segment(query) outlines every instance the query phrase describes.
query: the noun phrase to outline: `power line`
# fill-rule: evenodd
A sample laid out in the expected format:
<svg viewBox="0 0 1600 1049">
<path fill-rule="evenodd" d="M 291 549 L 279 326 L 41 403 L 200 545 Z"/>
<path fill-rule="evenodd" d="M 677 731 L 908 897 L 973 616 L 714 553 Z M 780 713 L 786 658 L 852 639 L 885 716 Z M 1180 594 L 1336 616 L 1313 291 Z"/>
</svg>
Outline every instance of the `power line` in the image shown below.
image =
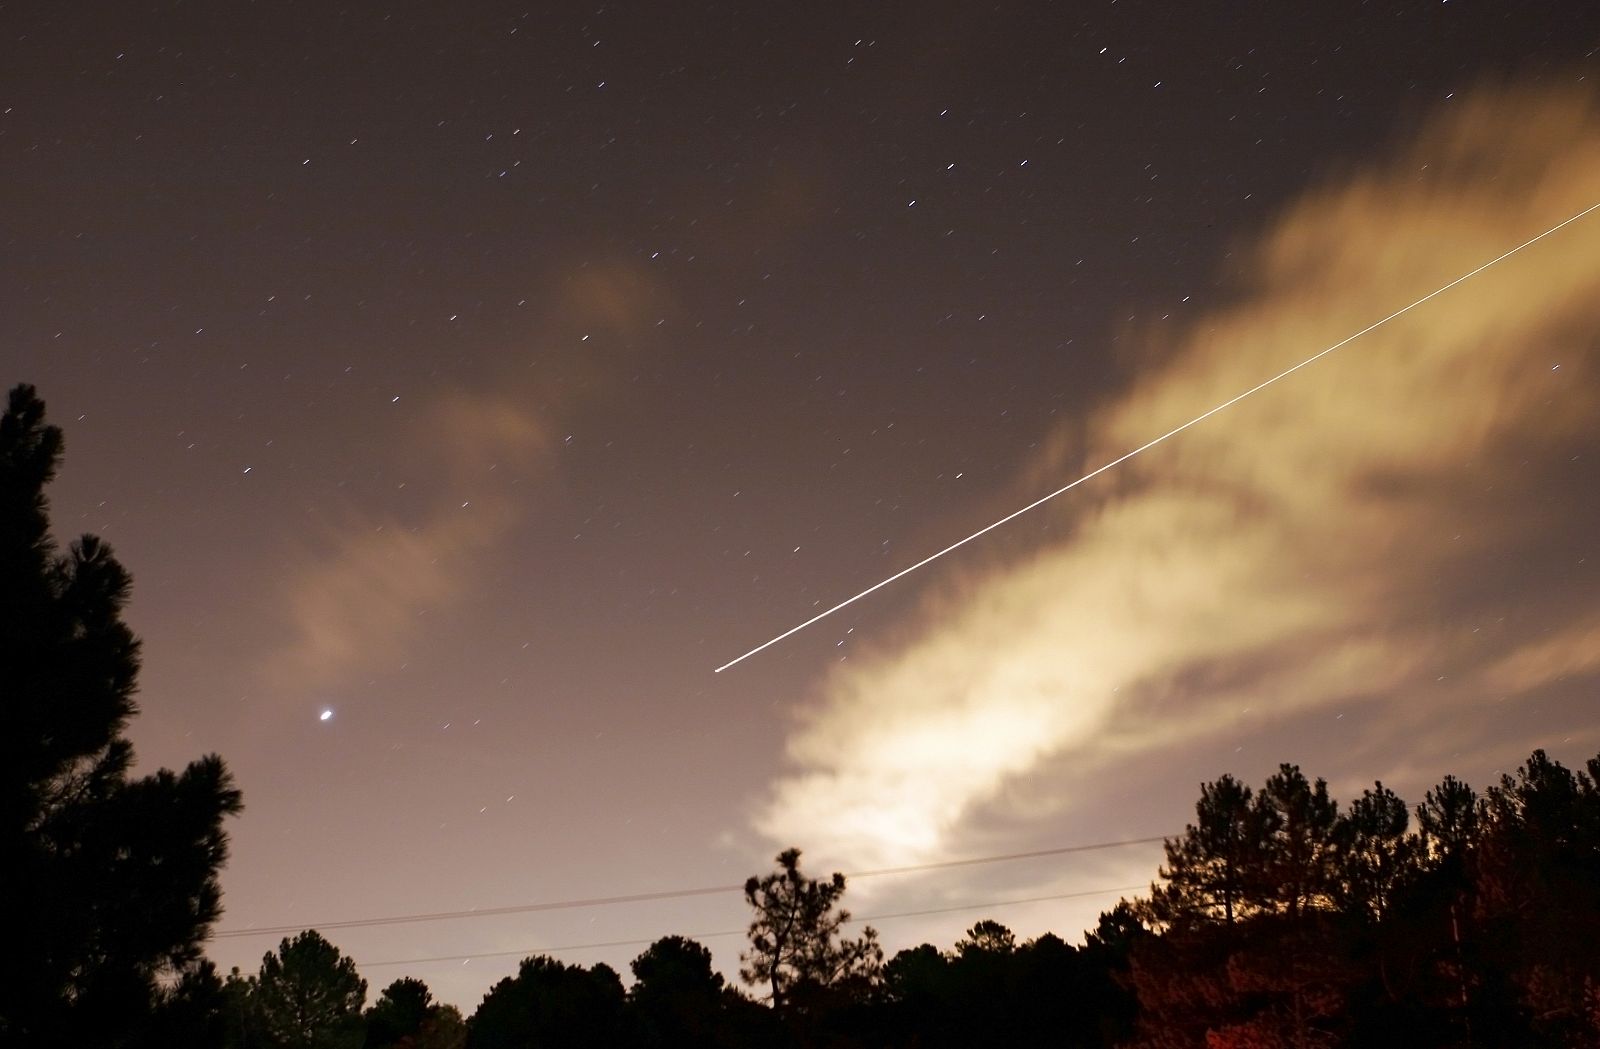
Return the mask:
<svg viewBox="0 0 1600 1049">
<path fill-rule="evenodd" d="M 254 929 L 231 929 L 215 933 L 217 939 L 293 933 L 308 928 L 323 930 L 379 926 L 580 908 L 721 894 L 743 890 L 740 886 L 711 886 L 601 897 L 584 898 L 458 911 L 406 914 L 380 917 L 265 927 Z"/>
<path fill-rule="evenodd" d="M 716 895 L 744 891 L 741 884 L 708 886 L 608 896 L 549 901 L 480 909 L 417 913 L 312 923 L 221 930 L 213 934 L 216 939 L 293 934 L 308 928 L 331 930 L 550 911 Z M 866 878 L 1063 855 L 1160 842 L 1169 836 L 1153 836 L 1055 847 L 1046 849 L 865 870 L 847 874 L 847 878 Z"/>
<path fill-rule="evenodd" d="M 1600 208 L 1600 203 L 1596 203 L 1383 318 L 1157 437 L 931 555 L 901 570 L 714 669 L 714 673 L 720 673 L 947 554 L 1205 420 L 1395 319 Z"/>
<path fill-rule="evenodd" d="M 1028 904 L 1125 892 L 1146 888 L 1143 883 L 1130 885 L 1006 900 L 852 917 L 847 924 L 856 924 Z M 525 956 L 592 949 L 646 945 L 654 943 L 656 939 L 640 938 L 492 952 L 408 959 L 356 962 L 359 967 L 367 968 L 515 956 Z M 686 938 L 698 940 L 746 935 L 746 929 L 692 933 Z"/>
</svg>

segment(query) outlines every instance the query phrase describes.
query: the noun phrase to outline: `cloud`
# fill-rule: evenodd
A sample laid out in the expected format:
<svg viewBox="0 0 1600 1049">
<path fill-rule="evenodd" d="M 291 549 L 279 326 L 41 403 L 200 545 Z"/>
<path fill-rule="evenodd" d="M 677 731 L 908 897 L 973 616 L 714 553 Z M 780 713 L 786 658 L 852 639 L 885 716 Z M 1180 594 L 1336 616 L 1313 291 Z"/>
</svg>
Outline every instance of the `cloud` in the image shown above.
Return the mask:
<svg viewBox="0 0 1600 1049">
<path fill-rule="evenodd" d="M 1525 692 L 1567 679 L 1592 674 L 1600 670 L 1600 616 L 1592 616 L 1574 623 L 1548 639 L 1534 641 L 1513 650 L 1491 668 L 1490 680 L 1499 687 L 1512 692 Z"/>
<path fill-rule="evenodd" d="M 396 458 L 427 479 L 418 485 L 430 491 L 420 512 L 409 517 L 348 506 L 313 529 L 281 588 L 291 637 L 270 663 L 279 685 L 324 685 L 353 672 L 398 659 L 420 628 L 419 616 L 447 607 L 483 581 L 474 567 L 476 557 L 501 541 L 520 517 L 511 486 L 541 469 L 541 454 L 549 444 L 548 429 L 534 413 L 505 397 L 457 392 L 441 395 L 394 448 Z"/>
<path fill-rule="evenodd" d="M 289 637 L 267 659 L 266 673 L 273 689 L 289 695 L 337 684 L 351 675 L 398 663 L 421 633 L 427 614 L 444 614 L 487 581 L 476 563 L 506 541 L 528 512 L 528 486 L 549 480 L 557 419 L 569 417 L 602 395 L 615 402 L 619 364 L 663 319 L 678 315 L 676 302 L 647 266 L 602 255 L 597 260 L 551 266 L 535 279 L 540 288 L 528 309 L 536 369 L 509 352 L 492 389 L 456 389 L 433 393 L 428 409 L 399 426 L 380 461 L 371 464 L 375 474 L 412 478 L 406 499 L 397 501 L 394 492 L 357 495 L 318 516 L 294 552 L 280 592 Z"/>
<path fill-rule="evenodd" d="M 565 321 L 589 331 L 604 333 L 615 340 L 636 340 L 652 330 L 662 317 L 679 313 L 676 302 L 656 277 L 631 260 L 605 259 L 594 263 L 586 262 L 565 271 L 559 279 L 555 304 Z"/>
<path fill-rule="evenodd" d="M 1558 485 L 1553 464 L 1594 443 L 1599 412 L 1600 213 L 1496 267 L 1070 495 L 1049 512 L 1076 514 L 1070 538 L 944 587 L 906 639 L 841 663 L 823 682 L 787 742 L 789 763 L 755 820 L 758 831 L 852 867 L 939 858 L 977 812 L 1013 785 L 1073 760 L 1091 764 L 1119 755 L 1157 755 L 1216 736 L 1248 706 L 1279 722 L 1358 697 L 1394 696 L 1450 672 L 1458 690 L 1518 690 L 1595 667 L 1593 621 L 1570 628 L 1537 620 L 1566 614 L 1559 599 L 1529 592 L 1528 573 L 1561 573 L 1558 540 L 1595 527 L 1596 503 L 1548 506 L 1526 496 Z M 1050 447 L 1085 449 L 1081 462 L 1047 464 L 1056 478 L 1111 460 L 1600 200 L 1600 112 L 1588 95 L 1501 90 L 1459 101 L 1390 161 L 1304 196 L 1250 250 L 1250 285 L 1237 304 L 1202 320 L 1128 391 Z"/>
</svg>

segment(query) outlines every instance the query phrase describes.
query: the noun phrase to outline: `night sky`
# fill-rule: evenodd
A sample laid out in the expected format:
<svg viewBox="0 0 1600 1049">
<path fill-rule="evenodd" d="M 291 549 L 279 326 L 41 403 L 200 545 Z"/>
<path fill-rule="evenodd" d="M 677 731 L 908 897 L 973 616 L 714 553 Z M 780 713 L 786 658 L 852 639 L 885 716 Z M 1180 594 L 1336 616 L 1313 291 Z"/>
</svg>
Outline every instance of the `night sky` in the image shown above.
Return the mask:
<svg viewBox="0 0 1600 1049">
<path fill-rule="evenodd" d="M 36 383 L 68 448 L 51 500 L 57 535 L 101 534 L 135 576 L 130 622 L 146 643 L 140 714 L 130 730 L 145 769 L 220 752 L 243 788 L 214 960 L 251 970 L 279 937 L 228 932 L 739 883 L 793 843 L 812 870 L 860 870 L 1173 834 L 1191 814 L 1199 783 L 1230 771 L 1252 783 L 1291 760 L 1348 799 L 1377 777 L 1414 802 L 1448 771 L 1481 785 L 1541 745 L 1569 765 L 1600 750 L 1600 215 L 1598 211 L 1237 406 L 719 675 L 713 667 L 1600 203 L 1600 8 L 1592 3 L 917 3 L 899 4 L 18 4 L 0 6 L 0 380 Z M 743 900 L 723 895 L 329 931 L 376 988 L 410 974 L 467 1009 L 527 951 L 619 941 L 557 954 L 622 969 L 654 937 L 741 929 Z M 887 948 L 950 942 L 980 917 L 1072 939 L 1128 887 L 1154 876 L 1157 844 L 855 880 L 856 913 L 948 912 L 878 921 Z M 731 973 L 741 940 L 704 939 Z"/>
</svg>

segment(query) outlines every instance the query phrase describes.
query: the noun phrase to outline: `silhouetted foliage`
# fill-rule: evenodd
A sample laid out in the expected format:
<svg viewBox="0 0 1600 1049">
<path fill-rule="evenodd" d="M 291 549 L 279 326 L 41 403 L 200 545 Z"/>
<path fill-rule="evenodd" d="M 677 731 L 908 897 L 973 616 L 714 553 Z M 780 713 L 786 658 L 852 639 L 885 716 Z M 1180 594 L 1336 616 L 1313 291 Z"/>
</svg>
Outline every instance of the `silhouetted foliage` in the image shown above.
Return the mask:
<svg viewBox="0 0 1600 1049">
<path fill-rule="evenodd" d="M 1131 1023 L 1131 994 L 1119 985 L 1115 972 L 1126 964 L 1124 951 L 1097 940 L 1080 950 L 1049 933 L 1019 945 L 1010 929 L 996 921 L 978 921 L 948 953 L 927 944 L 899 952 L 885 966 L 880 1012 L 870 1044 L 940 1049 L 982 1045 L 1081 1048 L 1109 1046 Z"/>
<path fill-rule="evenodd" d="M 977 923 L 967 931 L 966 937 L 955 945 L 956 954 L 961 957 L 974 956 L 1004 956 L 1013 953 L 1017 948 L 1015 937 L 1011 930 L 999 922 L 991 920 L 984 920 Z"/>
<path fill-rule="evenodd" d="M 799 871 L 800 850 L 791 848 L 777 856 L 778 870 L 759 878 L 752 876 L 746 883 L 743 894 L 756 913 L 749 928 L 750 949 L 741 955 L 743 980 L 752 985 L 768 984 L 773 1006 L 780 1011 L 802 999 L 813 1003 L 830 991 L 863 992 L 877 982 L 883 955 L 874 930 L 867 926 L 858 940 L 843 939 L 840 931 L 851 915 L 838 906 L 846 888 L 844 875 L 836 872 L 827 880 L 808 878 Z"/>
<path fill-rule="evenodd" d="M 1335 888 L 1338 907 L 1342 912 L 1380 923 L 1393 908 L 1395 894 L 1403 879 L 1416 868 L 1420 852 L 1420 842 L 1406 833 L 1409 819 L 1406 803 L 1380 782 L 1359 797 L 1339 819 L 1335 832 L 1337 847 Z"/>
<path fill-rule="evenodd" d="M 211 962 L 202 959 L 197 965 L 187 968 L 176 981 L 160 989 L 149 1025 L 140 1041 L 149 1046 L 176 1049 L 215 1049 L 224 1045 L 227 1031 L 225 985 Z"/>
<path fill-rule="evenodd" d="M 434 1006 L 428 1018 L 424 1020 L 417 1033 L 402 1039 L 396 1044 L 399 1049 L 464 1049 L 467 1043 L 467 1026 L 462 1014 L 455 1006 L 446 1004 Z"/>
<path fill-rule="evenodd" d="M 1095 930 L 1086 931 L 1079 989 L 1081 998 L 1091 1004 L 1089 1011 L 1094 1017 L 1101 1045 L 1121 1045 L 1131 1037 L 1138 1012 L 1138 1002 L 1133 990 L 1131 963 L 1133 952 L 1154 935 L 1139 918 L 1138 909 L 1127 900 L 1120 900 L 1116 906 L 1100 915 Z"/>
<path fill-rule="evenodd" d="M 961 1049 L 990 1045 L 1018 1049 L 1341 1049 L 1484 1046 L 1547 1049 L 1600 1046 L 1600 757 L 1573 773 L 1537 750 L 1517 772 L 1480 793 L 1449 776 L 1412 811 L 1379 782 L 1342 810 L 1325 785 L 1284 764 L 1256 791 L 1226 776 L 1201 788 L 1196 821 L 1172 842 L 1150 899 L 1117 902 L 1075 948 L 1049 932 L 1024 941 L 998 920 L 979 920 L 946 951 L 925 943 L 881 963 L 875 937 L 844 940 L 843 876 L 814 881 L 800 871 L 798 849 L 779 854 L 777 869 L 744 887 L 755 912 L 742 977 L 775 988 L 765 1005 L 726 985 L 706 946 L 678 936 L 659 938 L 631 962 L 634 984 L 626 993 L 616 972 L 534 956 L 490 990 L 464 1027 L 456 1010 L 435 1005 L 420 980 L 397 979 L 365 1015 L 369 1049 L 599 1049 Z M 213 1044 L 219 1016 L 232 1047 L 361 1045 L 361 1024 L 326 1020 L 265 1038 L 266 985 L 290 983 L 289 941 L 256 978 L 233 974 L 223 984 L 204 966 L 168 991 L 159 1010 L 176 1044 Z M 310 932 L 301 936 L 325 987 L 356 978 L 336 950 Z"/>
<path fill-rule="evenodd" d="M 711 952 L 699 943 L 673 935 L 656 941 L 630 964 L 636 981 L 628 995 L 629 1028 L 635 1045 L 657 1049 L 722 1045 L 725 984 L 723 976 L 713 970 Z"/>
<path fill-rule="evenodd" d="M 363 1040 L 361 1013 L 366 994 L 366 983 L 357 973 L 354 962 L 312 929 L 281 942 L 277 951 L 264 955 L 259 975 L 232 982 L 241 1014 L 239 1045 L 275 1049 L 359 1049 Z"/>
<path fill-rule="evenodd" d="M 588 969 L 565 964 L 543 955 L 524 959 L 516 976 L 503 979 L 490 990 L 469 1022 L 467 1044 L 470 1049 L 524 1049 L 529 1046 L 566 1047 L 570 1049 L 610 1049 L 622 1042 L 624 992 L 618 973 L 603 964 Z"/>
<path fill-rule="evenodd" d="M 1165 842 L 1166 864 L 1158 873 L 1165 883 L 1154 887 L 1146 907 L 1150 920 L 1163 926 L 1182 927 L 1198 922 L 1219 921 L 1229 924 L 1258 910 L 1259 889 L 1264 877 L 1265 818 L 1250 789 L 1226 774 L 1214 783 L 1203 785 L 1195 823 L 1187 826 L 1183 837 Z"/>
<path fill-rule="evenodd" d="M 382 991 L 379 997 L 363 1016 L 366 1026 L 364 1046 L 368 1049 L 384 1049 L 401 1044 L 405 1040 L 414 1040 L 426 1023 L 436 1015 L 438 1007 L 434 1005 L 431 992 L 424 982 L 414 978 L 406 977 L 394 981 Z"/>
<path fill-rule="evenodd" d="M 1295 918 L 1310 910 L 1326 906 L 1335 894 L 1336 825 L 1338 821 L 1338 804 L 1329 796 L 1326 783 L 1319 778 L 1313 785 L 1295 765 L 1285 764 L 1266 783 L 1256 798 L 1263 814 L 1261 825 L 1266 832 L 1264 877 L 1259 883 L 1261 909 Z"/>
<path fill-rule="evenodd" d="M 1424 802 L 1416 810 L 1420 839 L 1430 864 L 1436 865 L 1459 860 L 1477 843 L 1481 806 L 1480 800 L 1471 787 L 1448 774 L 1439 785 L 1427 792 Z"/>
<path fill-rule="evenodd" d="M 222 819 L 241 810 L 241 798 L 220 758 L 208 755 L 178 772 L 132 778 L 133 748 L 123 734 L 133 714 L 140 646 L 121 618 L 131 580 L 104 542 L 86 534 L 61 555 L 49 533 L 45 489 L 61 459 L 62 433 L 45 422 L 45 406 L 28 385 L 12 389 L 0 426 L 0 897 L 5 908 L 7 944 L 0 956 L 0 1043 L 83 1047 L 136 1044 L 166 1031 L 173 1044 L 206 1037 L 202 1001 L 218 988 L 199 947 L 220 910 L 218 873 L 228 854 Z"/>
<path fill-rule="evenodd" d="M 1246 856 L 1234 922 L 1201 887 L 1220 885 L 1217 838 L 1204 833 L 1216 799 L 1246 796 L 1229 778 L 1201 789 L 1200 824 L 1169 845 L 1165 880 L 1139 908 L 1162 932 L 1134 942 L 1130 974 L 1139 1004 L 1137 1045 L 1157 1049 L 1243 1047 L 1434 1045 L 1590 1046 L 1600 1044 L 1600 884 L 1600 758 L 1575 774 L 1537 750 L 1523 767 L 1480 795 L 1449 776 L 1416 807 L 1418 830 L 1409 832 L 1407 806 L 1380 782 L 1340 813 L 1320 780 L 1314 785 L 1286 764 L 1243 809 L 1257 815 L 1235 822 L 1248 836 L 1230 856 Z"/>
</svg>

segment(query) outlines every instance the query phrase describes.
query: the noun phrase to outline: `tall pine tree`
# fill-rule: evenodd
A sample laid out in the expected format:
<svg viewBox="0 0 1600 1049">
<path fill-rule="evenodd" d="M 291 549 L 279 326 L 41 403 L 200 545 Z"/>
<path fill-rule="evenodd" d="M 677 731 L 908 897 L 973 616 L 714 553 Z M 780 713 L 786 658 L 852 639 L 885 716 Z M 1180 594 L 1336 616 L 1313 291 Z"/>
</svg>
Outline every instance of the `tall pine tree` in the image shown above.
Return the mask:
<svg viewBox="0 0 1600 1049">
<path fill-rule="evenodd" d="M 241 810 L 240 796 L 220 758 L 207 755 L 178 773 L 163 769 L 145 778 L 130 775 L 134 754 L 124 730 L 133 714 L 140 645 L 121 618 L 131 580 L 104 542 L 85 535 L 61 555 L 49 533 L 45 487 L 61 461 L 62 437 L 31 386 L 13 388 L 0 424 L 0 887 L 8 942 L 0 957 L 0 1044 L 86 1047 L 139 1044 L 165 997 L 161 984 L 202 968 L 201 943 L 220 911 L 218 872 L 228 852 L 222 819 Z"/>
<path fill-rule="evenodd" d="M 789 848 L 777 856 L 778 869 L 761 878 L 750 876 L 744 887 L 745 898 L 755 912 L 748 931 L 751 948 L 741 956 L 741 977 L 749 985 L 769 984 L 774 1008 L 780 1011 L 792 1004 L 797 991 L 815 997 L 819 991 L 875 985 L 881 972 L 883 954 L 874 929 L 868 925 L 858 940 L 843 939 L 839 931 L 850 919 L 850 913 L 838 907 L 845 890 L 845 875 L 835 872 L 830 879 L 812 879 L 799 872 L 800 849 Z"/>
</svg>

